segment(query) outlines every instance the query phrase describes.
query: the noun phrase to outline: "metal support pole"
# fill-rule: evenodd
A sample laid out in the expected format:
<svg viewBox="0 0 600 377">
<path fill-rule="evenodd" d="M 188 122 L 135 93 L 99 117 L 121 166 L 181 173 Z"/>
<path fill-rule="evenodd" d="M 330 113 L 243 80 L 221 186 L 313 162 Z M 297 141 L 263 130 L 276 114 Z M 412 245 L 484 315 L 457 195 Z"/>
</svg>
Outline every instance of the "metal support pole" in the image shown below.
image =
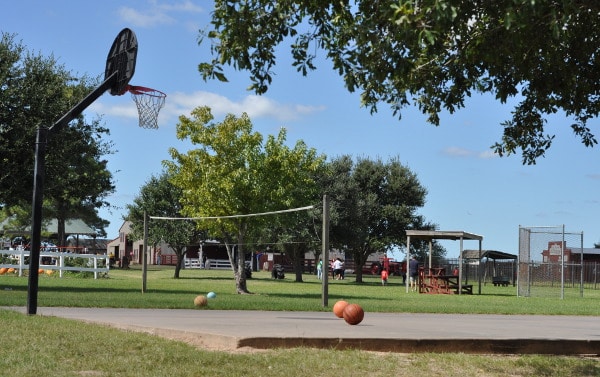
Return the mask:
<svg viewBox="0 0 600 377">
<path fill-rule="evenodd" d="M 144 211 L 144 221 L 143 238 L 142 271 L 142 282 L 143 280 L 142 289 L 142 293 L 146 293 L 147 283 L 147 256 L 148 246 L 147 248 L 148 242 L 148 216 L 146 211 Z"/>
<path fill-rule="evenodd" d="M 462 269 L 463 261 L 463 237 L 460 237 L 460 242 L 459 259 L 459 263 L 460 267 L 459 267 L 458 288 L 458 294 L 461 295 L 462 293 L 462 285 L 463 273 L 464 273 Z M 468 270 L 467 272 L 467 277 L 468 275 Z"/>
<path fill-rule="evenodd" d="M 479 280 L 478 284 L 479 284 L 478 290 L 478 294 L 482 295 L 481 294 L 482 288 L 482 280 L 483 271 L 481 270 L 482 256 L 482 240 L 480 240 L 478 241 L 479 247 L 479 266 L 478 270 L 480 271 L 479 274 Z M 494 259 L 494 263 L 495 265 L 495 261 Z"/>
<path fill-rule="evenodd" d="M 405 293 L 409 293 L 410 277 L 410 248 L 411 237 L 407 235 L 406 250 L 406 272 L 405 289 Z"/>
<path fill-rule="evenodd" d="M 37 312 L 37 303 L 39 278 L 38 274 L 40 253 L 42 216 L 43 200 L 43 192 L 45 173 L 45 154 L 49 129 L 41 127 L 37 129 L 35 156 L 34 179 L 32 210 L 31 241 L 30 246 L 29 267 L 27 309 L 28 315 L 35 315 Z"/>
<path fill-rule="evenodd" d="M 580 243 L 580 297 L 583 297 L 584 292 L 583 288 L 584 284 L 584 265 L 583 244 L 583 236 L 584 236 L 583 232 L 581 232 Z"/>
<path fill-rule="evenodd" d="M 563 223 L 562 228 L 562 232 L 561 253 L 561 271 L 560 275 L 561 279 L 561 289 L 560 298 L 564 300 L 564 296 L 565 272 L 565 226 Z"/>
<path fill-rule="evenodd" d="M 329 261 L 329 204 L 327 195 L 323 195 L 323 213 L 322 236 L 322 256 L 323 260 L 322 277 L 322 306 L 327 308 L 328 304 L 328 283 Z"/>
</svg>

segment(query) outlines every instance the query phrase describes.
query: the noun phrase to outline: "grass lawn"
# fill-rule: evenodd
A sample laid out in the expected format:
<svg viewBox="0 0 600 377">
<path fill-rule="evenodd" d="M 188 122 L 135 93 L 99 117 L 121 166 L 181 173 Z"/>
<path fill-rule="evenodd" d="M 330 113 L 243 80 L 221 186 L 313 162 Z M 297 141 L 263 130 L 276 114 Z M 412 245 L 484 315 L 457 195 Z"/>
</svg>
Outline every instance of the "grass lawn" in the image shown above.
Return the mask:
<svg viewBox="0 0 600 377">
<path fill-rule="evenodd" d="M 384 376 L 411 375 L 478 376 L 600 376 L 600 360 L 595 358 L 528 355 L 516 356 L 449 354 L 394 354 L 353 351 L 334 351 L 303 348 L 234 353 L 200 350 L 185 343 L 160 338 L 147 334 L 128 332 L 54 317 L 28 316 L 10 311 L 0 310 L 3 334 L 0 346 L 0 375 L 31 376 L 239 376 Z M 483 286 L 481 295 L 422 295 L 405 291 L 400 278 L 392 277 L 387 287 L 382 287 L 378 277 L 366 276 L 363 284 L 354 284 L 352 276 L 342 281 L 329 281 L 329 307 L 322 307 L 321 284 L 313 275 L 304 275 L 305 283 L 294 283 L 292 274 L 286 274 L 286 280 L 273 280 L 267 272 L 255 272 L 247 285 L 254 295 L 237 295 L 231 271 L 182 270 L 181 279 L 173 279 L 173 267 L 153 266 L 148 269 L 147 292 L 142 294 L 142 277 L 140 269 L 110 271 L 110 277 L 96 280 L 71 277 L 39 276 L 38 306 L 118 307 L 141 308 L 192 308 L 194 296 L 214 291 L 220 299 L 211 302 L 211 309 L 312 311 L 329 311 L 337 299 L 344 299 L 359 303 L 368 311 L 389 312 L 536 314 L 600 315 L 600 291 L 588 290 L 582 298 L 577 294 L 566 294 L 564 300 L 557 298 L 525 298 L 516 296 L 516 287 Z M 0 279 L 0 306 L 26 306 L 28 278 L 2 275 Z"/>
<path fill-rule="evenodd" d="M 303 275 L 303 283 L 294 282 L 294 276 L 288 273 L 285 280 L 273 280 L 268 272 L 254 272 L 252 278 L 248 280 L 248 288 L 254 295 L 237 295 L 235 289 L 235 283 L 231 271 L 190 269 L 182 270 L 179 279 L 173 279 L 173 268 L 166 266 L 151 266 L 147 272 L 147 291 L 142 294 L 142 275 L 139 267 L 128 270 L 112 270 L 108 278 L 101 279 L 64 277 L 41 275 L 39 281 L 38 306 L 116 307 L 133 308 L 193 308 L 193 300 L 197 295 L 215 291 L 219 299 L 211 303 L 210 309 L 233 310 L 329 311 L 339 298 L 358 303 L 368 312 L 403 312 L 508 314 L 589 315 L 600 316 L 600 290 L 587 290 L 581 298 L 577 288 L 568 288 L 564 300 L 560 300 L 560 290 L 556 288 L 547 288 L 557 293 L 552 297 L 516 297 L 516 287 L 505 287 L 488 284 L 482 287 L 482 295 L 428 295 L 411 292 L 407 293 L 400 277 L 391 277 L 388 286 L 382 287 L 378 276 L 366 275 L 362 284 L 355 283 L 352 275 L 343 280 L 330 280 L 328 287 L 328 307 L 322 306 L 322 283 L 313 275 Z M 26 305 L 28 278 L 2 275 L 0 279 L 3 306 L 21 306 Z"/>
</svg>

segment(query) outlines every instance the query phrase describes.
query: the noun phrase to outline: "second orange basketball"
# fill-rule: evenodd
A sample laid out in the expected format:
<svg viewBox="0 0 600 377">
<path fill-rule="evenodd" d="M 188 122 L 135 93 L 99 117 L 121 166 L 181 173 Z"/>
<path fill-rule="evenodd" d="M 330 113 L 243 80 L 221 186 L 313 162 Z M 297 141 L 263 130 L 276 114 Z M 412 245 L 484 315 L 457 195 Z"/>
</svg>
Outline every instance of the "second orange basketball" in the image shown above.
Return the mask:
<svg viewBox="0 0 600 377">
<path fill-rule="evenodd" d="M 364 311 L 360 305 L 356 304 L 348 304 L 343 311 L 343 317 L 346 322 L 351 325 L 357 325 L 363 320 L 364 316 Z"/>
</svg>

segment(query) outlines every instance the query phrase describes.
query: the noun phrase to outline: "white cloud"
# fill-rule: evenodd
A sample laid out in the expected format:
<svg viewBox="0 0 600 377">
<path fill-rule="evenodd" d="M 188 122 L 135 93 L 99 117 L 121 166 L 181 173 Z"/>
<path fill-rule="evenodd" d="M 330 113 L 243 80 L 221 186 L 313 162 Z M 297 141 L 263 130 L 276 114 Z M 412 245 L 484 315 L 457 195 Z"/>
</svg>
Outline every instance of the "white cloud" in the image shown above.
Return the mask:
<svg viewBox="0 0 600 377">
<path fill-rule="evenodd" d="M 129 102 L 127 101 L 121 104 L 107 104 L 101 101 L 96 101 L 89 106 L 89 111 L 97 114 L 109 116 L 129 118 L 137 118 L 138 116 L 137 108 L 133 102 Z"/>
<path fill-rule="evenodd" d="M 485 150 L 487 151 L 480 152 L 478 155 L 479 158 L 484 159 L 498 158 L 499 156 L 498 154 L 491 150 Z"/>
<path fill-rule="evenodd" d="M 263 96 L 249 95 L 238 101 L 234 101 L 224 96 L 214 93 L 203 91 L 198 91 L 190 94 L 181 92 L 168 93 L 164 107 L 160 112 L 161 122 L 175 123 L 180 115 L 189 116 L 193 109 L 200 106 L 209 106 L 213 114 L 218 117 L 229 113 L 239 116 L 243 113 L 247 113 L 251 119 L 269 118 L 284 122 L 300 119 L 305 116 L 324 110 L 324 106 L 315 106 L 296 104 L 282 104 Z M 90 106 L 90 110 L 96 113 L 111 116 L 133 118 L 138 118 L 137 109 L 133 101 L 118 101 L 113 104 L 113 99 L 105 101 L 97 101 Z"/>
<path fill-rule="evenodd" d="M 144 27 L 152 27 L 157 25 L 170 24 L 174 23 L 176 20 L 171 14 L 176 12 L 183 13 L 200 13 L 204 11 L 202 7 L 196 5 L 191 1 L 184 1 L 172 4 L 168 3 L 162 3 L 151 0 L 149 8 L 142 11 L 129 7 L 121 7 L 118 11 L 119 16 L 126 22 L 135 26 Z"/>
<path fill-rule="evenodd" d="M 489 159 L 499 157 L 496 153 L 491 150 L 486 150 L 481 152 L 477 152 L 460 147 L 452 146 L 453 147 L 448 147 L 443 150 L 443 154 L 448 155 L 446 156 L 465 158 L 474 157 L 480 159 Z"/>
<path fill-rule="evenodd" d="M 287 121 L 300 119 L 303 116 L 322 111 L 324 107 L 318 106 L 283 104 L 264 96 L 250 95 L 245 97 L 239 101 L 234 101 L 221 95 L 214 93 L 202 91 L 198 91 L 190 94 L 178 92 L 168 95 L 167 100 L 169 110 L 166 110 L 177 116 L 184 114 L 188 116 L 195 107 L 202 106 L 206 106 L 210 107 L 214 115 L 224 115 L 230 113 L 239 116 L 243 113 L 247 113 L 251 119 L 262 118 L 271 118 L 280 121 Z"/>
<path fill-rule="evenodd" d="M 205 10 L 201 7 L 188 0 L 189 1 L 184 1 L 173 4 L 162 3 L 162 4 L 155 1 L 152 1 L 156 8 L 166 11 L 174 11 L 190 13 L 200 13 Z"/>
<path fill-rule="evenodd" d="M 151 10 L 145 13 L 142 13 L 132 8 L 127 7 L 123 7 L 119 9 L 119 16 L 127 23 L 140 27 L 149 27 L 162 24 L 172 24 L 175 20 L 171 17 L 165 13 L 159 12 L 156 10 Z"/>
</svg>

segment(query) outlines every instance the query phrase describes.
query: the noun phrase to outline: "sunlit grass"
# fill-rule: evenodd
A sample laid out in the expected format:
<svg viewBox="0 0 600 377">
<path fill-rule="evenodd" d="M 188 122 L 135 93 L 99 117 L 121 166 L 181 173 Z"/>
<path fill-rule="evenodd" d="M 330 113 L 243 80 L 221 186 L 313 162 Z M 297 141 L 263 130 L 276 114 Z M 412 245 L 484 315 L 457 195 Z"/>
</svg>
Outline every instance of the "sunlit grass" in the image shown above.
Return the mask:
<svg viewBox="0 0 600 377">
<path fill-rule="evenodd" d="M 355 283 L 352 276 L 342 281 L 330 280 L 328 288 L 328 307 L 323 307 L 322 284 L 314 275 L 303 275 L 303 282 L 295 282 L 293 274 L 286 274 L 285 280 L 273 280 L 268 272 L 254 272 L 252 278 L 248 280 L 248 287 L 253 295 L 240 295 L 236 293 L 232 271 L 187 269 L 182 271 L 179 279 L 173 279 L 173 268 L 165 266 L 148 268 L 146 292 L 142 294 L 142 274 L 139 268 L 111 270 L 108 278 L 89 279 L 41 275 L 39 281 L 38 306 L 109 307 L 136 308 L 193 308 L 193 300 L 197 295 L 215 292 L 220 299 L 211 301 L 210 309 L 233 310 L 328 311 L 338 299 L 343 299 L 358 303 L 369 312 L 467 313 L 575 315 L 600 315 L 600 290 L 586 290 L 582 298 L 577 294 L 569 294 L 561 301 L 559 288 L 547 288 L 555 294 L 542 297 L 517 297 L 515 287 L 496 287 L 490 284 L 483 286 L 481 295 L 429 295 L 406 292 L 400 277 L 391 277 L 388 286 L 382 287 L 378 276 L 366 275 L 362 284 Z M 1 306 L 26 306 L 28 278 L 2 274 L 0 278 Z"/>
</svg>

